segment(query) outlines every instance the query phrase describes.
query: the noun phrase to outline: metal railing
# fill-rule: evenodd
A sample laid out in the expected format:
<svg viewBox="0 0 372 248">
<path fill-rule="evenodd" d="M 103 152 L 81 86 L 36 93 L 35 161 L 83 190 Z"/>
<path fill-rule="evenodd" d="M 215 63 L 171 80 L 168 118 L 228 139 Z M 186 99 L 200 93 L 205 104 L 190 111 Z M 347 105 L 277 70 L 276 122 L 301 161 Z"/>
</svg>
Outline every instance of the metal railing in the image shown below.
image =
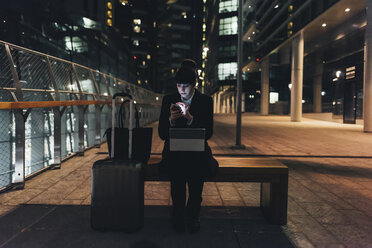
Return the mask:
<svg viewBox="0 0 372 248">
<path fill-rule="evenodd" d="M 111 124 L 111 97 L 114 93 L 123 91 L 131 94 L 136 102 L 140 117 L 140 125 L 145 125 L 157 120 L 159 115 L 162 95 L 150 91 L 120 79 L 74 63 L 14 45 L 0 41 L 0 189 L 11 186 L 22 188 L 27 177 L 32 175 L 51 166 L 59 168 L 63 159 L 75 154 L 83 155 L 86 149 L 94 146 L 98 147 L 105 139 L 102 135 Z"/>
</svg>

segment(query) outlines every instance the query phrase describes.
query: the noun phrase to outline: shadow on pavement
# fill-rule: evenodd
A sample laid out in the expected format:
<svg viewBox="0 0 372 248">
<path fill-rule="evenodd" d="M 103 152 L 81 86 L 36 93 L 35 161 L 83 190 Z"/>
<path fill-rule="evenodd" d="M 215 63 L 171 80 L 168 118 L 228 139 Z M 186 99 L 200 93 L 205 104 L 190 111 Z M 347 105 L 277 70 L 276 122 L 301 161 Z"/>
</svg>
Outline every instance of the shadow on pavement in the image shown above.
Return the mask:
<svg viewBox="0 0 372 248">
<path fill-rule="evenodd" d="M 64 247 L 104 247 L 137 248 L 208 247 L 218 248 L 259 247 L 293 247 L 279 225 L 270 225 L 263 218 L 259 208 L 219 207 L 202 207 L 201 231 L 196 234 L 185 233 L 181 234 L 175 233 L 170 227 L 170 207 L 158 206 L 146 206 L 144 226 L 139 232 L 129 234 L 122 232 L 101 232 L 90 229 L 90 206 L 54 205 L 20 205 L 19 207 L 0 218 L 0 247 L 23 247 L 32 248 L 51 247 L 55 248 Z"/>
</svg>

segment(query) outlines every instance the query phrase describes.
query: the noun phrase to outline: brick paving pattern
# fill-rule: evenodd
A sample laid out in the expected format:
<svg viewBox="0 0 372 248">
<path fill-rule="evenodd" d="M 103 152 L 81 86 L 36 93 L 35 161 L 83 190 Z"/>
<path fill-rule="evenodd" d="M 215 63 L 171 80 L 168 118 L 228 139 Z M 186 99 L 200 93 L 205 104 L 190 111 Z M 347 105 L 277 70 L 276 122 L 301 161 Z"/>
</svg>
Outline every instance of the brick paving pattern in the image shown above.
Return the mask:
<svg viewBox="0 0 372 248">
<path fill-rule="evenodd" d="M 214 135 L 210 142 L 214 155 L 225 154 L 268 156 L 273 156 L 289 167 L 288 225 L 281 227 L 292 243 L 299 247 L 372 247 L 372 176 L 372 133 L 363 133 L 361 125 L 345 125 L 335 122 L 303 118 L 303 122 L 290 122 L 289 116 L 263 116 L 244 114 L 242 120 L 242 143 L 246 146 L 245 150 L 231 150 L 235 140 L 235 115 L 216 115 Z M 75 157 L 64 162 L 61 170 L 49 170 L 27 181 L 25 190 L 11 191 L 0 194 L 0 216 L 5 216 L 21 204 L 90 205 L 91 169 L 93 162 L 106 157 L 106 146 L 102 145 L 100 149 L 92 149 L 86 152 L 84 157 Z M 206 183 L 203 193 L 203 206 L 240 207 L 259 207 L 259 183 Z M 171 186 L 166 182 L 145 182 L 145 204 L 155 206 L 171 206 L 169 190 Z M 161 153 L 162 142 L 158 137 L 155 123 L 152 153 Z"/>
</svg>

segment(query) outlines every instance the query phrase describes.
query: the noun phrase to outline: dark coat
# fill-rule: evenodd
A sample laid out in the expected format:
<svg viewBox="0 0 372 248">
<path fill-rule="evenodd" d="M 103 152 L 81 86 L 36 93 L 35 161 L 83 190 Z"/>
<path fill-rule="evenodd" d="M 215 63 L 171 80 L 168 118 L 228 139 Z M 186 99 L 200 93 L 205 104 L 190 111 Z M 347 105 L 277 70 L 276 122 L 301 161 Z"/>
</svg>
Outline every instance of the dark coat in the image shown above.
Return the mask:
<svg viewBox="0 0 372 248">
<path fill-rule="evenodd" d="M 184 118 L 177 119 L 175 123 L 175 127 L 184 128 L 206 128 L 206 137 L 205 152 L 169 152 L 169 128 L 171 127 L 169 122 L 170 112 L 170 105 L 181 101 L 181 97 L 179 93 L 164 96 L 163 99 L 159 121 L 158 132 L 161 139 L 165 141 L 162 154 L 163 158 L 162 162 L 171 174 L 179 173 L 184 174 L 203 174 L 206 166 L 205 161 L 211 154 L 211 150 L 206 141 L 213 136 L 213 102 L 212 98 L 199 92 L 196 89 L 189 110 L 190 114 L 193 116 L 193 120 L 190 126 L 187 125 L 187 120 Z"/>
</svg>

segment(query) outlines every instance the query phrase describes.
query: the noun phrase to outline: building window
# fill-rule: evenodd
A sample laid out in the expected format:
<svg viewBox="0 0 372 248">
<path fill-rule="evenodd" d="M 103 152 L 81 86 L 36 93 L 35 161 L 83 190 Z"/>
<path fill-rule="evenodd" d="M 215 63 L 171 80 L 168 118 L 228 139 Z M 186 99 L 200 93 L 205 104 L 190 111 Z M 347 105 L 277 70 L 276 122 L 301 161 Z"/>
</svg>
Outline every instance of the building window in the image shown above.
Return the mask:
<svg viewBox="0 0 372 248">
<path fill-rule="evenodd" d="M 224 0 L 226 1 L 221 0 L 219 4 L 219 13 L 225 13 L 230 12 L 237 11 L 238 7 L 238 1 L 236 0 Z"/>
<path fill-rule="evenodd" d="M 218 80 L 227 80 L 236 79 L 237 71 L 237 64 L 236 62 L 232 62 L 230 63 L 222 63 L 218 64 Z"/>
<path fill-rule="evenodd" d="M 237 34 L 238 24 L 238 18 L 237 16 L 233 16 L 228 18 L 220 19 L 219 26 L 219 35 L 232 35 Z"/>
<path fill-rule="evenodd" d="M 236 54 L 237 48 L 237 41 L 235 40 L 228 40 L 220 43 L 219 50 L 219 54 L 218 52 L 219 57 L 234 57 L 238 54 Z"/>
</svg>

